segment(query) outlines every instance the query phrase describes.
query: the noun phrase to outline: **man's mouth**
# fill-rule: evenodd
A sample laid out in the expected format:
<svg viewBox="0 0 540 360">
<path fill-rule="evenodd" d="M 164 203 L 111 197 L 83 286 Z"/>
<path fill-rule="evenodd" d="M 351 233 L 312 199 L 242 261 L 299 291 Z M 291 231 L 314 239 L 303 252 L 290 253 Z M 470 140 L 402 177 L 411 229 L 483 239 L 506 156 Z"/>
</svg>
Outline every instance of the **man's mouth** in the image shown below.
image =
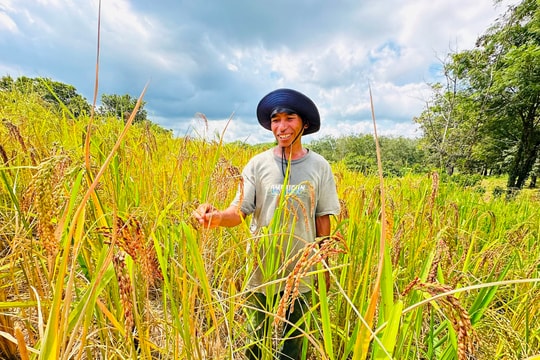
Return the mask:
<svg viewBox="0 0 540 360">
<path fill-rule="evenodd" d="M 278 135 L 278 138 L 281 140 L 289 140 L 287 139 L 291 138 L 292 135 L 290 134 L 281 134 L 283 135 Z"/>
</svg>

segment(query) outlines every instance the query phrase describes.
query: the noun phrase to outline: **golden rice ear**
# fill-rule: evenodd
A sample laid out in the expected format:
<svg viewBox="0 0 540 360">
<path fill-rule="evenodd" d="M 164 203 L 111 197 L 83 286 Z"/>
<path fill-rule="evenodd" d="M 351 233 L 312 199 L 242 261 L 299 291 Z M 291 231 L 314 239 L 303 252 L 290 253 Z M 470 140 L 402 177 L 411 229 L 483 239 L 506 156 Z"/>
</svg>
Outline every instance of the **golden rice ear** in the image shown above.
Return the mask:
<svg viewBox="0 0 540 360">
<path fill-rule="evenodd" d="M 337 218 L 338 222 L 342 222 L 344 220 L 349 218 L 349 212 L 348 208 L 347 203 L 344 199 L 339 199 L 340 207 L 340 213 L 339 213 Z"/>
<path fill-rule="evenodd" d="M 28 360 L 30 359 L 27 347 L 25 340 L 24 335 L 19 324 L 15 324 L 14 333 L 15 333 L 15 337 L 17 341 L 17 346 L 19 351 L 20 359 L 23 360 Z"/>
<path fill-rule="evenodd" d="M 37 223 L 37 230 L 41 244 L 47 255 L 50 268 L 53 265 L 55 257 L 59 250 L 60 242 L 59 225 L 58 218 L 60 217 L 65 205 L 63 202 L 65 196 L 64 191 L 64 181 L 67 170 L 71 162 L 70 158 L 66 155 L 61 154 L 50 157 L 39 164 L 30 184 L 23 194 L 22 209 L 29 211 L 32 206 L 35 208 Z"/>
<path fill-rule="evenodd" d="M 314 215 L 315 211 L 315 189 L 312 183 L 310 182 L 306 182 L 307 185 L 309 189 L 310 201 L 311 205 L 310 210 L 310 214 L 313 215 Z"/>
<path fill-rule="evenodd" d="M 141 222 L 131 215 L 127 220 L 123 220 L 121 217 L 117 217 L 115 226 L 112 228 L 99 228 L 95 230 L 102 234 L 102 235 L 115 240 L 118 247 L 129 255 L 139 266 L 148 286 L 154 286 L 157 280 L 163 280 L 163 275 L 160 270 L 156 252 L 151 239 L 146 237 Z"/>
<path fill-rule="evenodd" d="M 318 263 L 322 263 L 330 256 L 348 252 L 345 239 L 341 235 L 326 237 L 322 244 L 319 242 L 314 242 L 307 244 L 302 252 L 293 257 L 284 265 L 285 269 L 290 264 L 296 261 L 293 271 L 287 276 L 285 289 L 281 298 L 273 325 L 278 326 L 280 321 L 284 318 L 286 310 L 290 308 L 290 312 L 294 311 L 294 302 L 300 294 L 299 288 L 300 288 L 301 279 L 306 276 L 312 267 Z"/>
<path fill-rule="evenodd" d="M 309 219 L 307 210 L 305 204 L 296 195 L 292 194 L 286 194 L 285 197 L 286 201 L 294 201 L 296 202 L 296 206 L 286 207 L 283 209 L 285 213 L 290 214 L 296 218 L 298 218 L 298 211 L 295 209 L 299 209 L 302 213 L 304 218 L 304 226 L 307 228 L 309 225 Z"/>
<path fill-rule="evenodd" d="M 19 129 L 19 127 L 6 119 L 2 119 L 2 121 L 6 127 L 9 131 L 11 137 L 16 140 L 16 142 L 20 145 L 23 152 L 29 155 L 32 165 L 37 166 L 38 162 L 36 158 L 36 149 L 32 145 L 28 145 L 25 141 Z"/>
<path fill-rule="evenodd" d="M 201 202 L 197 199 L 195 199 L 191 201 L 184 204 L 182 209 L 183 217 L 189 219 L 189 223 L 194 229 L 198 230 L 201 226 L 199 222 L 195 217 L 194 214 Z"/>
<path fill-rule="evenodd" d="M 463 307 L 458 299 L 453 294 L 449 294 L 436 299 L 437 303 L 443 308 L 446 316 L 451 322 L 454 329 L 457 334 L 458 350 L 458 360 L 467 360 L 473 355 L 477 338 L 468 313 Z M 410 290 L 415 289 L 427 292 L 432 296 L 434 296 L 449 292 L 453 290 L 450 286 L 436 283 L 421 283 L 417 277 L 413 282 L 406 287 L 404 294 L 407 294 Z"/>
<path fill-rule="evenodd" d="M 5 165 L 7 166 L 9 162 L 9 159 L 5 150 L 4 148 L 0 143 L 0 157 L 1 157 L 4 164 Z"/>
<path fill-rule="evenodd" d="M 206 131 L 208 132 L 209 124 L 208 126 L 209 122 L 205 114 L 198 112 L 195 115 L 195 117 L 202 121 L 204 123 Z"/>
<path fill-rule="evenodd" d="M 126 329 L 131 331 L 134 327 L 134 321 L 132 297 L 133 290 L 130 277 L 125 263 L 125 258 L 126 252 L 120 251 L 114 255 L 113 259 L 113 263 L 117 280 L 119 286 L 120 298 L 123 308 Z"/>
<path fill-rule="evenodd" d="M 225 201 L 231 193 L 231 189 L 234 189 L 238 187 L 241 196 L 240 203 L 241 205 L 243 198 L 243 180 L 239 168 L 233 165 L 230 161 L 223 157 L 220 157 L 212 172 L 210 181 L 214 186 L 214 193 L 216 197 L 216 201 L 220 203 Z"/>
</svg>

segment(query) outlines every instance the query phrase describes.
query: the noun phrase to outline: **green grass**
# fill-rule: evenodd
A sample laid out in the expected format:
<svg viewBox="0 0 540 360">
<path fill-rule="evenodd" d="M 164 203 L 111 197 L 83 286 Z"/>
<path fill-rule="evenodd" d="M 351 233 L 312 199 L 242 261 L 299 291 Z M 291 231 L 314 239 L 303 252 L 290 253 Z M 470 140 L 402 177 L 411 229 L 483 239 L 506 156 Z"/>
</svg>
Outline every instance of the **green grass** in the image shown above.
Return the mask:
<svg viewBox="0 0 540 360">
<path fill-rule="evenodd" d="M 223 209 L 233 198 L 239 181 L 234 175 L 256 151 L 253 147 L 189 138 L 177 138 L 147 123 L 128 126 L 114 119 L 94 119 L 87 158 L 84 144 L 89 118 L 74 119 L 45 106 L 38 98 L 0 91 L 0 155 L 0 266 L 0 358 L 25 358 L 19 349 L 27 346 L 29 359 L 152 359 L 241 359 L 247 338 L 245 319 L 247 278 L 256 258 L 247 256 L 246 245 L 255 241 L 246 224 L 231 229 L 203 230 L 193 227 L 191 213 L 198 203 L 208 201 Z M 331 287 L 316 295 L 309 339 L 311 359 L 412 359 L 419 358 L 456 359 L 467 340 L 476 359 L 522 359 L 540 353 L 539 191 L 527 190 L 512 198 L 489 196 L 502 179 L 486 179 L 477 187 L 465 188 L 431 174 L 384 179 L 385 213 L 384 252 L 381 260 L 381 202 L 380 179 L 348 172 L 342 164 L 333 165 L 339 192 L 348 214 L 333 220 L 333 227 L 343 237 L 348 251 L 331 257 Z M 366 329 L 369 311 L 374 310 L 371 330 Z M 125 254 L 123 271 L 114 260 Z M 375 278 L 382 263 L 380 285 Z M 126 319 L 131 311 L 134 328 Z M 154 259 L 160 274 L 152 272 Z M 370 302 L 377 287 L 381 292 Z"/>
</svg>

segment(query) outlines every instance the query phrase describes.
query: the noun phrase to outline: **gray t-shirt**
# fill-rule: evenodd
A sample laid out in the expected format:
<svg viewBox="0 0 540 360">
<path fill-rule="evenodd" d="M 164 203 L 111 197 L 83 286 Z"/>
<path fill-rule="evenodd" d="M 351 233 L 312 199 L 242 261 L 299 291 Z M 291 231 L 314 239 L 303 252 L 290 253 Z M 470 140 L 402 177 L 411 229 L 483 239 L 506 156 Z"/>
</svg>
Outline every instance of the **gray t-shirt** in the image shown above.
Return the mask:
<svg viewBox="0 0 540 360">
<path fill-rule="evenodd" d="M 245 167 L 242 173 L 243 179 L 243 192 L 240 190 L 231 204 L 238 206 L 241 199 L 240 210 L 247 215 L 253 214 L 251 229 L 254 235 L 253 246 L 257 249 L 248 249 L 250 254 L 257 257 L 253 274 L 249 284 L 256 291 L 265 292 L 265 288 L 260 286 L 274 280 L 287 277 L 293 270 L 299 255 L 307 243 L 315 242 L 316 232 L 315 218 L 324 215 L 339 214 L 340 207 L 334 177 L 329 163 L 317 153 L 310 151 L 302 158 L 291 161 L 289 180 L 285 187 L 282 169 L 282 158 L 274 155 L 273 148 L 253 157 Z M 313 280 L 309 277 L 305 277 L 300 286 L 300 292 L 309 291 Z M 283 286 L 279 286 L 276 291 L 283 290 Z"/>
</svg>

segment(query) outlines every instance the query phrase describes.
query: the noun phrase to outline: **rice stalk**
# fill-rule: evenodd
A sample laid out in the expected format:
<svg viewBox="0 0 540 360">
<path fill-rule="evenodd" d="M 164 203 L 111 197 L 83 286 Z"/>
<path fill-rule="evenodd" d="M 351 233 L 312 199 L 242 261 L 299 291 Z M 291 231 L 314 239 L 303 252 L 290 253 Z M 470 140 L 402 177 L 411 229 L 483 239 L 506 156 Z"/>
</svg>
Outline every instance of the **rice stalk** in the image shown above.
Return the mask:
<svg viewBox="0 0 540 360">
<path fill-rule="evenodd" d="M 63 279 L 67 273 L 68 263 L 72 262 L 70 268 L 73 268 L 81 248 L 83 239 L 82 231 L 84 224 L 86 204 L 92 196 L 98 208 L 102 208 L 96 196 L 95 190 L 100 180 L 130 127 L 141 102 L 146 89 L 145 88 L 138 100 L 132 115 L 125 125 L 123 130 L 101 168 L 91 182 L 85 194 L 77 207 L 74 211 L 72 221 L 67 230 L 61 232 L 65 238 L 64 243 L 66 247 L 65 252 L 58 264 L 57 275 L 59 279 Z M 69 349 L 63 349 L 67 333 L 66 329 L 69 317 L 70 309 L 70 304 L 74 288 L 75 275 L 72 271 L 68 277 L 68 281 L 64 288 L 64 281 L 57 282 L 55 289 L 48 325 L 40 354 L 40 358 L 60 358 L 69 354 Z M 69 340 L 68 347 L 73 345 L 73 341 Z M 64 334 L 58 338 L 57 334 Z M 64 291 L 66 300 L 63 298 Z M 65 355 L 62 351 L 66 351 Z"/>
<path fill-rule="evenodd" d="M 448 319 L 450 320 L 455 332 L 457 333 L 457 341 L 458 343 L 457 356 L 459 360 L 466 360 L 474 355 L 475 347 L 476 335 L 471 323 L 470 317 L 468 313 L 463 307 L 458 299 L 453 295 L 448 295 L 447 293 L 453 290 L 450 286 L 436 283 L 430 283 L 415 281 L 412 287 L 426 292 L 433 296 L 446 293 L 445 297 L 438 298 L 437 302 L 442 306 Z"/>
<path fill-rule="evenodd" d="M 115 227 L 101 227 L 96 229 L 97 232 L 111 239 L 115 238 L 115 244 L 123 251 L 130 255 L 133 260 L 139 265 L 143 274 L 143 278 L 147 281 L 147 285 L 151 287 L 155 286 L 156 282 L 163 280 L 163 275 L 160 270 L 159 267 L 153 241 L 145 236 L 141 223 L 131 215 L 126 221 L 117 215 Z"/>
<path fill-rule="evenodd" d="M 18 127 L 14 124 L 6 119 L 2 119 L 4 125 L 7 129 L 8 128 L 10 136 L 13 138 L 19 143 L 24 153 L 28 153 L 28 147 L 27 149 L 26 143 L 23 138 Z M 32 164 L 35 165 L 37 164 Z"/>
<path fill-rule="evenodd" d="M 419 278 L 416 278 L 408 284 L 402 294 L 404 297 L 412 290 L 417 288 L 430 294 L 432 296 L 421 301 L 416 302 L 402 311 L 402 315 L 412 312 L 415 309 L 434 301 L 442 301 L 443 305 L 456 306 L 453 300 L 447 301 L 443 300 L 445 297 L 464 292 L 469 292 L 473 290 L 484 289 L 497 289 L 498 287 L 511 285 L 540 283 L 540 278 L 516 279 L 482 283 L 474 285 L 461 287 L 456 289 L 446 286 L 427 284 L 425 287 Z M 476 335 L 471 323 L 470 329 L 465 319 L 460 325 L 459 321 L 456 325 L 457 327 L 462 326 L 464 331 L 470 331 L 467 334 L 466 342 L 462 344 L 462 348 L 466 348 L 471 345 L 476 345 L 474 342 L 479 340 Z M 455 317 L 466 319 L 468 316 L 471 321 L 473 319 L 469 316 L 472 311 L 467 312 L 460 304 L 461 309 L 458 309 Z M 384 323 L 374 332 L 377 333 L 383 329 L 387 325 Z M 453 308 L 450 312 L 455 310 Z"/>
<path fill-rule="evenodd" d="M 0 143 L 0 157 L 5 165 L 7 166 L 9 163 L 9 159 L 5 150 L 3 146 Z"/>
<path fill-rule="evenodd" d="M 118 283 L 119 287 L 121 303 L 122 303 L 125 328 L 129 331 L 132 331 L 134 329 L 134 325 L 133 304 L 131 299 L 133 298 L 133 291 L 130 278 L 125 261 L 125 252 L 120 251 L 115 254 L 113 258 L 113 262 Z"/>
<path fill-rule="evenodd" d="M 430 223 L 433 221 L 433 210 L 435 205 L 435 201 L 439 190 L 439 176 L 438 172 L 434 171 L 429 175 L 431 175 L 432 181 L 432 186 L 430 195 L 427 202 L 426 209 L 426 217 Z"/>
<path fill-rule="evenodd" d="M 50 158 L 40 163 L 30 185 L 26 191 L 23 202 L 28 209 L 30 202 L 36 208 L 38 236 L 47 255 L 49 266 L 49 272 L 52 272 L 52 267 L 56 256 L 60 248 L 60 241 L 58 231 L 59 224 L 61 226 L 59 217 L 64 207 L 63 181 L 68 167 L 70 163 L 70 159 L 65 155 L 58 155 Z"/>
<path fill-rule="evenodd" d="M 15 336 L 17 340 L 17 345 L 21 359 L 22 360 L 28 360 L 30 359 L 26 343 L 21 329 L 19 325 L 16 325 L 14 330 L 15 332 Z"/>
<path fill-rule="evenodd" d="M 372 329 L 374 322 L 374 318 L 378 303 L 381 289 L 381 280 L 383 275 L 385 261 L 386 245 L 388 239 L 384 238 L 387 233 L 386 228 L 387 224 L 386 203 L 381 153 L 380 145 L 378 139 L 376 122 L 372 95 L 371 90 L 371 86 L 369 86 L 370 104 L 374 130 L 374 139 L 376 147 L 380 197 L 381 209 L 380 213 L 381 227 L 381 231 L 379 245 L 379 256 L 376 277 L 372 287 L 371 294 L 366 312 L 364 316 L 364 319 L 367 326 L 362 326 L 357 337 L 354 348 L 355 359 L 365 359 L 368 354 L 368 349 L 371 337 Z"/>
<path fill-rule="evenodd" d="M 340 254 L 347 252 L 347 246 L 343 238 L 338 236 L 328 236 L 322 243 L 316 242 L 310 243 L 305 246 L 303 251 L 290 258 L 284 267 L 286 268 L 289 264 L 296 262 L 294 269 L 286 278 L 284 291 L 279 303 L 273 325 L 278 327 L 280 319 L 284 318 L 287 310 L 294 311 L 294 303 L 300 294 L 299 290 L 301 279 L 305 277 L 308 272 L 315 264 L 321 264 L 330 256 Z"/>
</svg>

